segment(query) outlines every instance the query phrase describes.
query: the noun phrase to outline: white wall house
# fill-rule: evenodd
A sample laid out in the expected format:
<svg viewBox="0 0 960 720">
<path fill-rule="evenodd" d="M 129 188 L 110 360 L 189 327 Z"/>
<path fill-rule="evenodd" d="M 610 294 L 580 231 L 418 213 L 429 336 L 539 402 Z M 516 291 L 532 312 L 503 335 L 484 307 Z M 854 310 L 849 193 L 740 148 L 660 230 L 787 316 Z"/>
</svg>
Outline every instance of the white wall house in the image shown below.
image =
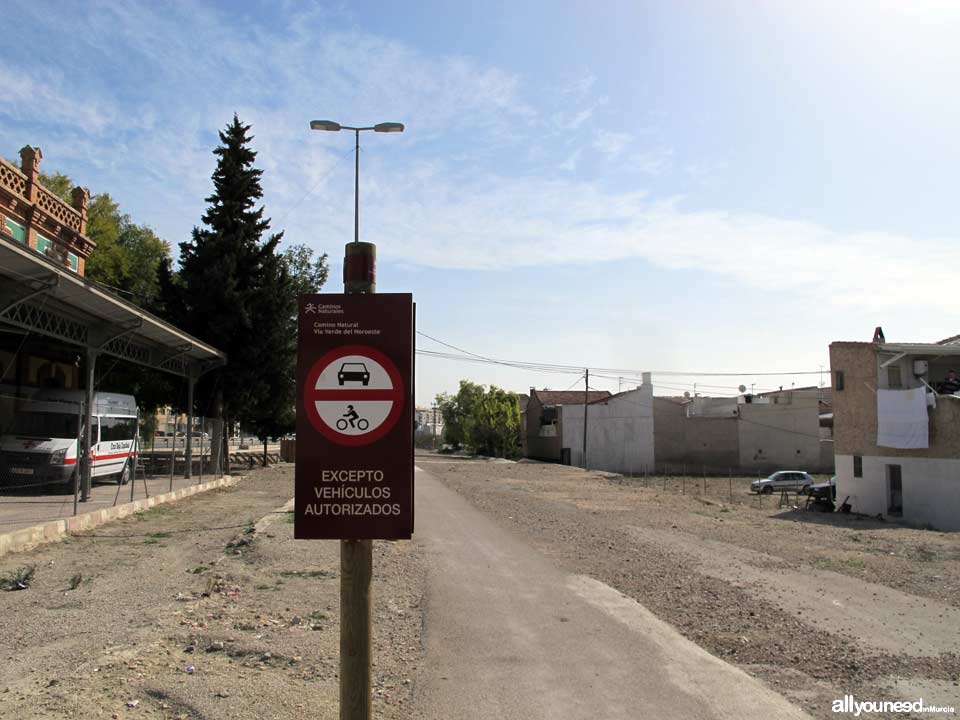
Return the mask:
<svg viewBox="0 0 960 720">
<path fill-rule="evenodd" d="M 584 407 L 587 411 L 586 468 L 621 473 L 641 473 L 645 470 L 652 472 L 654 467 L 654 439 L 653 394 L 649 374 L 644 374 L 644 384 L 633 390 L 621 393 L 584 405 L 563 405 L 562 410 L 562 449 L 569 452 L 570 464 L 583 468 L 584 420 Z"/>
<path fill-rule="evenodd" d="M 838 502 L 848 502 L 853 512 L 894 519 L 918 526 L 946 530 L 960 530 L 960 396 L 942 391 L 941 384 L 951 368 L 960 371 L 960 343 L 954 338 L 941 343 L 919 344 L 833 342 L 830 347 L 831 369 L 833 376 L 833 420 Z"/>
</svg>

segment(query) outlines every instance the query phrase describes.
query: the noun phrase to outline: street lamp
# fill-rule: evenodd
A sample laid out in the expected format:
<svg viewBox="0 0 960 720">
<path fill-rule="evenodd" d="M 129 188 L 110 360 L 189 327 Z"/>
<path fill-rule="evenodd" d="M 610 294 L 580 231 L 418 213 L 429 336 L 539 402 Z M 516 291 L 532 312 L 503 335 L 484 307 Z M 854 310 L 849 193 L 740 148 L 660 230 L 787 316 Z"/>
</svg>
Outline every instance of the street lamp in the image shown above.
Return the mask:
<svg viewBox="0 0 960 720">
<path fill-rule="evenodd" d="M 350 130 L 355 132 L 356 141 L 355 150 L 356 155 L 355 160 L 355 233 L 354 242 L 359 243 L 359 132 L 371 130 L 377 132 L 385 133 L 404 132 L 404 127 L 403 123 L 390 122 L 380 123 L 374 126 L 366 127 L 356 127 L 344 126 L 336 122 L 325 120 L 314 120 L 310 122 L 310 129 L 336 132 L 342 130 Z"/>
</svg>

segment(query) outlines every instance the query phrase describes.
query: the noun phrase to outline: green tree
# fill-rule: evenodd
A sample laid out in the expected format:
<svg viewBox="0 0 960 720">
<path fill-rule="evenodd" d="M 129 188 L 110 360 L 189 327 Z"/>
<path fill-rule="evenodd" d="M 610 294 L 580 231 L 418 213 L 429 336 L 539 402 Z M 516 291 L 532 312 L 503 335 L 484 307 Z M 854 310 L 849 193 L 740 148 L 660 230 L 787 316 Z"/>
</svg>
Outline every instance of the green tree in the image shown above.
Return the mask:
<svg viewBox="0 0 960 720">
<path fill-rule="evenodd" d="M 158 274 L 160 266 L 170 255 L 169 245 L 164 241 L 149 227 L 134 223 L 128 215 L 120 213 L 119 206 L 108 193 L 93 196 L 88 206 L 87 235 L 98 244 L 86 265 L 86 276 L 118 292 L 125 298 L 147 309 L 151 308 L 157 302 L 160 290 Z"/>
<path fill-rule="evenodd" d="M 266 425 L 276 418 L 279 406 L 293 403 L 293 341 L 288 330 L 295 311 L 291 281 L 284 260 L 275 252 L 283 233 L 266 235 L 270 224 L 258 202 L 263 197 L 260 180 L 263 172 L 253 166 L 257 155 L 250 147 L 249 125 L 243 125 L 235 114 L 233 120 L 219 135 L 221 143 L 213 152 L 219 158 L 213 175 L 214 193 L 207 198 L 208 207 L 202 218 L 203 227 L 195 227 L 190 241 L 181 243 L 181 265 L 178 282 L 170 285 L 180 298 L 164 298 L 162 302 L 183 314 L 174 320 L 197 337 L 227 352 L 228 365 L 205 376 L 198 386 L 198 397 L 209 404 L 215 417 L 225 417 L 228 428 L 234 420 L 268 433 Z"/>
<path fill-rule="evenodd" d="M 481 385 L 462 379 L 457 395 L 441 394 L 436 397 L 436 402 L 443 416 L 445 442 L 459 448 L 468 448 L 478 454 L 502 457 L 516 457 L 519 453 L 519 407 L 515 394 L 503 390 L 495 386 L 486 389 Z"/>
<path fill-rule="evenodd" d="M 96 247 L 87 261 L 85 274 L 88 278 L 111 288 L 123 290 L 121 286 L 129 271 L 130 262 L 124 247 L 120 244 L 121 216 L 118 203 L 114 201 L 108 193 L 93 195 L 88 203 L 86 235 L 96 243 Z"/>
<path fill-rule="evenodd" d="M 85 266 L 85 276 L 111 289 L 148 310 L 157 304 L 160 288 L 158 274 L 161 263 L 170 256 L 170 246 L 148 227 L 134 223 L 129 216 L 120 212 L 119 204 L 106 192 L 92 196 L 88 204 L 86 235 L 97 244 Z M 44 187 L 70 205 L 73 184 L 69 176 L 59 172 L 49 174 L 41 172 L 38 179 Z"/>
<path fill-rule="evenodd" d="M 318 293 L 325 284 L 329 275 L 328 256 L 325 252 L 314 260 L 314 250 L 305 244 L 290 245 L 284 252 L 283 257 L 292 282 L 295 295 Z"/>
<path fill-rule="evenodd" d="M 58 172 L 51 175 L 41 171 L 38 176 L 39 183 L 52 193 L 68 204 L 71 204 L 71 191 L 74 186 L 69 176 Z"/>
</svg>

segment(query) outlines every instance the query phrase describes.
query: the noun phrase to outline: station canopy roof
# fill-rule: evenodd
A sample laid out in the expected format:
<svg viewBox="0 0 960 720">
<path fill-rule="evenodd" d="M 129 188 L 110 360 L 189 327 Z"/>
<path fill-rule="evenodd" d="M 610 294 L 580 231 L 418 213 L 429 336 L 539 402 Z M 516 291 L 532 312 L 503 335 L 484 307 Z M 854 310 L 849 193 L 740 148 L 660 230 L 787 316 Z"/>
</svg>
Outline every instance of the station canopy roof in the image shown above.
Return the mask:
<svg viewBox="0 0 960 720">
<path fill-rule="evenodd" d="M 93 282 L 82 277 L 48 257 L 20 243 L 0 228 L 0 329 L 12 329 L 46 337 L 185 377 L 195 376 L 226 363 L 225 354 Z"/>
</svg>

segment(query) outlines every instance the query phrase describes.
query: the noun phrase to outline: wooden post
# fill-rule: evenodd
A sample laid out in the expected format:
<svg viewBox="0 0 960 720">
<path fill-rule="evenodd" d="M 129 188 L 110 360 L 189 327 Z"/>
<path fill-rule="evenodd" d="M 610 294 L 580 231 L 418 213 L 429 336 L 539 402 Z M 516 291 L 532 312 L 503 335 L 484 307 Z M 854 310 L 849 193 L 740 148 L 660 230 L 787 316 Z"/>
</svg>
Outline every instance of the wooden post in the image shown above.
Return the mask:
<svg viewBox="0 0 960 720">
<path fill-rule="evenodd" d="M 340 631 L 340 720 L 372 720 L 372 540 L 341 540 Z M 344 287 L 347 294 L 372 294 L 376 292 L 375 273 L 376 251 L 375 244 L 356 241 L 345 246 Z"/>
<path fill-rule="evenodd" d="M 372 716 L 371 677 L 372 625 L 372 540 L 341 540 L 341 575 L 340 598 L 341 605 L 340 668 L 340 720 L 369 720 Z"/>
</svg>

